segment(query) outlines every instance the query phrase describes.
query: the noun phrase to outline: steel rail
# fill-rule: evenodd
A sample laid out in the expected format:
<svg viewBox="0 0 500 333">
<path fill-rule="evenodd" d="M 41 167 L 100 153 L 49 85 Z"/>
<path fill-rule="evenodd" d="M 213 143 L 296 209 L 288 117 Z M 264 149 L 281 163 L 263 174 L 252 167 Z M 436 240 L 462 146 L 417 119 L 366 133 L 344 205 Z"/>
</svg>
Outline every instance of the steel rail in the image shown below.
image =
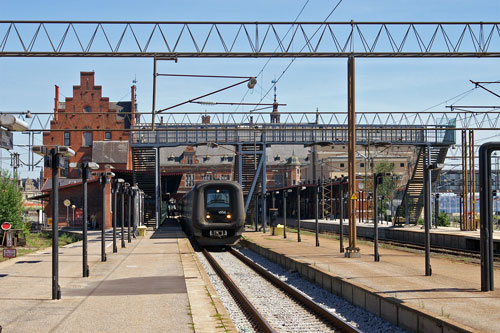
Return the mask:
<svg viewBox="0 0 500 333">
<path fill-rule="evenodd" d="M 289 296 L 294 299 L 315 315 L 320 317 L 342 332 L 360 332 L 360 331 L 337 316 L 331 313 L 307 297 L 278 278 L 237 251 L 232 248 L 228 251 L 260 275 L 277 287 L 285 292 Z"/>
<path fill-rule="evenodd" d="M 250 320 L 256 327 L 259 332 L 276 332 L 259 312 L 251 303 L 243 293 L 232 280 L 207 250 L 203 248 L 202 252 L 209 262 L 212 267 L 224 283 L 236 301 L 241 307 L 244 313 L 248 316 Z"/>
</svg>

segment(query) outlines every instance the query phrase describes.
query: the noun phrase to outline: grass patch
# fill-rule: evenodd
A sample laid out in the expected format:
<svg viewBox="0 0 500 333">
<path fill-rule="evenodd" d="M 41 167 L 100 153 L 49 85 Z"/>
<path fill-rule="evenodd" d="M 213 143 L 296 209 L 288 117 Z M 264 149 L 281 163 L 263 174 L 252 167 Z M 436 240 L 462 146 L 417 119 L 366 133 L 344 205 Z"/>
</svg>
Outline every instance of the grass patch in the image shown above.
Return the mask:
<svg viewBox="0 0 500 333">
<path fill-rule="evenodd" d="M 52 237 L 51 233 L 40 232 L 42 233 L 31 233 L 27 235 L 26 240 L 26 246 L 17 246 L 17 256 L 21 256 L 46 248 L 51 247 L 52 243 Z M 61 233 L 59 236 L 59 247 L 61 247 L 81 240 L 81 236 L 77 234 Z M 10 259 L 0 256 L 0 262 Z"/>
</svg>

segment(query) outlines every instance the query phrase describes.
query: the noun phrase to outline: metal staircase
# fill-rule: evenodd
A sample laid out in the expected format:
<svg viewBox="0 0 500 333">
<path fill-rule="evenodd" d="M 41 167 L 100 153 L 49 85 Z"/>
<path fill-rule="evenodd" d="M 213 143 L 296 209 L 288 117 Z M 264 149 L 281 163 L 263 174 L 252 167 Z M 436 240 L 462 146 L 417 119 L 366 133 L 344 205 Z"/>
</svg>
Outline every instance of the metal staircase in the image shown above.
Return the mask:
<svg viewBox="0 0 500 333">
<path fill-rule="evenodd" d="M 141 190 L 143 190 L 145 194 L 145 225 L 148 227 L 156 227 L 155 212 L 155 167 L 156 159 L 155 150 L 152 148 L 132 148 L 133 171 L 133 182 L 139 186 Z"/>
<path fill-rule="evenodd" d="M 242 184 L 243 191 L 245 196 L 247 196 L 250 190 L 252 182 L 254 179 L 256 170 L 262 156 L 261 154 L 262 146 L 260 145 L 255 146 L 253 145 L 242 145 L 241 149 L 242 157 L 242 167 L 241 165 L 242 173 Z M 258 193 L 261 185 L 261 176 L 260 172 L 257 176 L 257 182 L 253 193 Z M 238 158 L 234 169 L 234 180 L 238 181 L 239 177 L 239 171 Z"/>
<path fill-rule="evenodd" d="M 417 224 L 419 218 L 422 212 L 424 204 L 424 157 L 427 147 L 420 147 L 417 158 L 416 164 L 413 170 L 412 178 L 408 181 L 402 200 L 402 204 L 398 207 L 396 215 L 398 217 L 396 220 L 399 224 L 404 223 L 406 200 L 408 200 L 408 208 L 409 224 Z M 430 164 L 438 163 L 444 163 L 448 150 L 448 146 L 443 146 L 439 147 L 430 147 Z M 439 178 L 441 171 L 442 170 L 438 169 L 431 172 L 431 181 L 433 185 Z"/>
</svg>

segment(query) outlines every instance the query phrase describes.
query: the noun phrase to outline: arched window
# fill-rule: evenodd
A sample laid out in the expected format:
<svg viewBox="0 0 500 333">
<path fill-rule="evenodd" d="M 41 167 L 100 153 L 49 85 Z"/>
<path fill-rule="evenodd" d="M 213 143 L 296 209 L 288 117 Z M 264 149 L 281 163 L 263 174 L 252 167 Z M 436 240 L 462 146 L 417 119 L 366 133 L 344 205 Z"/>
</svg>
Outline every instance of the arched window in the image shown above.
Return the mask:
<svg viewBox="0 0 500 333">
<path fill-rule="evenodd" d="M 89 106 L 86 106 L 83 108 L 84 112 L 90 113 L 92 110 L 93 109 Z"/>
</svg>

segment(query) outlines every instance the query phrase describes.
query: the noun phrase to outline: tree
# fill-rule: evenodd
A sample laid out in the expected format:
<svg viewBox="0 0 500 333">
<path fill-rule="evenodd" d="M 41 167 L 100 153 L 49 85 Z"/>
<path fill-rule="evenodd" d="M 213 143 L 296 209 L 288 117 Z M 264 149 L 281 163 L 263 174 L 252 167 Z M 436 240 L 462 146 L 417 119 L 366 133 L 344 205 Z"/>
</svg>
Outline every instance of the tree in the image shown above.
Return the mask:
<svg viewBox="0 0 500 333">
<path fill-rule="evenodd" d="M 397 177 L 391 176 L 384 176 L 382 184 L 378 185 L 377 189 L 379 197 L 384 197 L 379 206 L 379 210 L 385 215 L 386 206 L 388 201 L 393 199 L 394 197 L 395 190 L 397 186 Z M 383 161 L 377 164 L 375 170 L 376 168 L 376 173 L 389 173 L 393 174 L 395 166 L 392 162 Z"/>
<path fill-rule="evenodd" d="M 25 225 L 23 217 L 23 205 L 22 207 L 23 198 L 20 189 L 17 185 L 17 180 L 10 175 L 8 171 L 4 170 L 1 170 L 0 175 L 0 223 L 7 222 L 11 222 L 13 229 L 24 229 Z"/>
</svg>

